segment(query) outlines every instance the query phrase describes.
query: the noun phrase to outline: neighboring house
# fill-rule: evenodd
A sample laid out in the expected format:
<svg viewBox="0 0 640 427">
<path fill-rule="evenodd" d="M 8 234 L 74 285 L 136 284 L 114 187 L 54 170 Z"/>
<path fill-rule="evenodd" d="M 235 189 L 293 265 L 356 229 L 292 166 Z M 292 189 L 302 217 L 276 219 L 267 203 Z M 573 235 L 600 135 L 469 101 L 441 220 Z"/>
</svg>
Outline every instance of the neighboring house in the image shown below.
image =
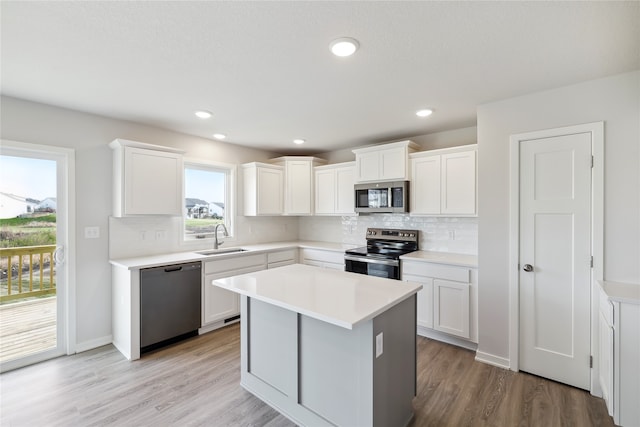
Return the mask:
<svg viewBox="0 0 640 427">
<path fill-rule="evenodd" d="M 209 212 L 211 216 L 217 216 L 221 218 L 224 218 L 225 209 L 224 204 L 224 202 L 210 202 L 208 208 L 209 206 Z"/>
<path fill-rule="evenodd" d="M 187 214 L 187 218 L 203 218 L 209 216 L 209 203 L 204 200 L 195 198 L 185 198 L 185 206 Z"/>
<path fill-rule="evenodd" d="M 34 212 L 39 202 L 34 199 L 23 197 L 8 193 L 0 192 L 0 218 L 14 218 L 26 214 L 30 214 Z"/>
<path fill-rule="evenodd" d="M 41 212 L 56 212 L 57 208 L 57 199 L 54 197 L 48 197 L 37 204 L 35 210 Z"/>
</svg>

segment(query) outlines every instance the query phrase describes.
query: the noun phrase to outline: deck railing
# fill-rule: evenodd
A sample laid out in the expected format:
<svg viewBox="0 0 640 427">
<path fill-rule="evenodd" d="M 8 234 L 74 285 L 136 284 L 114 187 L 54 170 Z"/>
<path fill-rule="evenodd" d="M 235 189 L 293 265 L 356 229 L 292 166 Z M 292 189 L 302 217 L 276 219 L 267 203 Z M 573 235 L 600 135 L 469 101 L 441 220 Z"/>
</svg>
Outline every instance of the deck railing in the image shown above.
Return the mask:
<svg viewBox="0 0 640 427">
<path fill-rule="evenodd" d="M 55 270 L 54 253 L 57 245 L 42 245 L 36 246 L 9 248 L 0 248 L 0 269 L 2 276 L 0 280 L 0 302 L 10 301 L 30 297 L 56 294 L 55 279 Z"/>
</svg>

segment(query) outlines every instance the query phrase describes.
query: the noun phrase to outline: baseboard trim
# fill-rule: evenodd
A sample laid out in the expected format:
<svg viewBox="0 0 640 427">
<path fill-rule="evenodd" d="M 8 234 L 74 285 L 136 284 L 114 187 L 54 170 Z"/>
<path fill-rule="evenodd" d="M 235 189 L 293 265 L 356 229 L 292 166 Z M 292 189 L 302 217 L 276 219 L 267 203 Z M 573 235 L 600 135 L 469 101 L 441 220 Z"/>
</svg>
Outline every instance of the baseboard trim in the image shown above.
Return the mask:
<svg viewBox="0 0 640 427">
<path fill-rule="evenodd" d="M 505 369 L 510 369 L 510 359 L 482 352 L 478 350 L 476 354 L 475 360 L 484 363 Z"/>
<path fill-rule="evenodd" d="M 436 340 L 460 347 L 470 350 L 475 351 L 477 350 L 477 344 L 473 342 L 444 333 L 428 328 L 421 326 L 417 326 L 417 334 L 424 337 Z"/>
<path fill-rule="evenodd" d="M 112 344 L 113 340 L 113 335 L 109 335 L 80 343 L 76 343 L 75 352 L 78 353 L 94 349 L 105 345 Z"/>
</svg>

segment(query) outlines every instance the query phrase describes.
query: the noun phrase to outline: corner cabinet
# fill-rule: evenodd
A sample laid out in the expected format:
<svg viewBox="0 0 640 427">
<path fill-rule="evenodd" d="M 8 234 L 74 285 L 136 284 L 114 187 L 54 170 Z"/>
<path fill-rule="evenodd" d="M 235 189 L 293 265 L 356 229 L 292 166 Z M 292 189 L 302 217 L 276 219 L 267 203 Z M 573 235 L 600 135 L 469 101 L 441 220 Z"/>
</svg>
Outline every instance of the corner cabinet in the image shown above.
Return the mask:
<svg viewBox="0 0 640 427">
<path fill-rule="evenodd" d="M 235 257 L 231 258 L 204 262 L 204 275 L 202 295 L 202 324 L 201 333 L 220 327 L 222 325 L 238 320 L 240 312 L 239 295 L 232 292 L 225 290 L 213 285 L 212 281 L 221 278 L 263 270 L 267 268 L 267 254 L 259 254 Z"/>
<path fill-rule="evenodd" d="M 326 160 L 315 157 L 289 156 L 285 156 L 269 160 L 274 164 L 284 168 L 284 215 L 300 216 L 313 215 L 314 211 L 314 167 L 325 164 Z"/>
<path fill-rule="evenodd" d="M 410 175 L 409 154 L 417 150 L 419 146 L 411 140 L 366 147 L 352 150 L 356 157 L 356 183 L 381 181 L 410 180 Z"/>
<path fill-rule="evenodd" d="M 417 318 L 418 334 L 445 341 L 446 336 L 463 339 L 477 344 L 477 269 L 473 268 L 419 261 L 410 261 L 402 260 L 402 280 L 420 283 L 424 287 L 417 295 Z M 432 331 L 437 331 L 438 335 L 433 336 Z M 460 344 L 459 340 L 454 342 L 456 344 Z"/>
<path fill-rule="evenodd" d="M 315 167 L 315 215 L 334 215 L 338 216 L 347 215 L 355 215 L 354 206 L 355 162 L 342 163 Z"/>
<path fill-rule="evenodd" d="M 183 216 L 183 151 L 167 147 L 120 139 L 116 139 L 109 144 L 113 151 L 113 215 L 117 217 L 145 215 Z"/>
<path fill-rule="evenodd" d="M 410 199 L 411 215 L 475 216 L 477 212 L 477 144 L 472 145 L 410 154 L 411 170 L 411 184 Z"/>
<path fill-rule="evenodd" d="M 284 212 L 284 168 L 281 166 L 270 164 L 254 162 L 242 165 L 244 193 L 243 191 L 244 211 L 244 216 L 271 216 L 282 215 Z"/>
</svg>

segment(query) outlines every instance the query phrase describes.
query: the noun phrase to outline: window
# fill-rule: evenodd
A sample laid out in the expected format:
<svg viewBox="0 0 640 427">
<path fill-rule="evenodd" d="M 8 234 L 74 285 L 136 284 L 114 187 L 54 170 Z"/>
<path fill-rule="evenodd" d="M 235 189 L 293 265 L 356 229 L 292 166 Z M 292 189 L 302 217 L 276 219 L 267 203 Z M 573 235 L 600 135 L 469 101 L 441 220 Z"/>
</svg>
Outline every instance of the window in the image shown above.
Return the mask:
<svg viewBox="0 0 640 427">
<path fill-rule="evenodd" d="M 229 236 L 233 236 L 233 204 L 232 191 L 235 172 L 235 166 L 199 161 L 191 161 L 185 160 L 184 167 L 184 193 L 185 197 L 184 216 L 184 241 L 212 238 L 217 224 L 224 224 L 228 230 Z M 221 226 L 218 231 L 221 237 L 224 231 Z"/>
</svg>

